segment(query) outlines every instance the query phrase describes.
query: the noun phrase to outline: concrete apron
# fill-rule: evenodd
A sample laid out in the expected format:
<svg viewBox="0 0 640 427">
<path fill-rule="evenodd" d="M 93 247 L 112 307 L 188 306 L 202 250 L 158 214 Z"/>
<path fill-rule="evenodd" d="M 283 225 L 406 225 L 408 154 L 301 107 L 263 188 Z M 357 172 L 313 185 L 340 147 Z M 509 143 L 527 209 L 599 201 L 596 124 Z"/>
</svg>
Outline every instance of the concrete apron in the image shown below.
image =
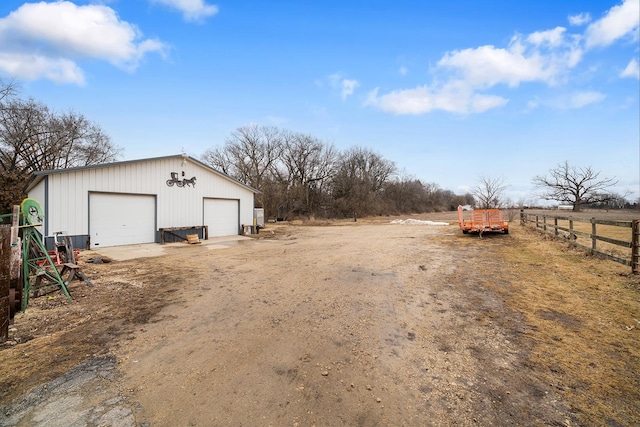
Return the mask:
<svg viewBox="0 0 640 427">
<path fill-rule="evenodd" d="M 254 240 L 250 237 L 236 235 L 225 236 L 209 238 L 209 240 L 200 240 L 200 243 L 194 244 L 190 244 L 183 242 L 168 243 L 163 245 L 156 243 L 151 243 L 95 248 L 91 250 L 85 250 L 81 252 L 81 256 L 85 260 L 89 258 L 101 257 L 107 257 L 116 261 L 123 261 L 141 258 L 162 256 L 168 253 L 167 250 L 175 250 L 180 248 L 184 248 L 196 245 L 205 247 L 210 250 L 223 249 L 235 246 L 245 241 Z"/>
</svg>

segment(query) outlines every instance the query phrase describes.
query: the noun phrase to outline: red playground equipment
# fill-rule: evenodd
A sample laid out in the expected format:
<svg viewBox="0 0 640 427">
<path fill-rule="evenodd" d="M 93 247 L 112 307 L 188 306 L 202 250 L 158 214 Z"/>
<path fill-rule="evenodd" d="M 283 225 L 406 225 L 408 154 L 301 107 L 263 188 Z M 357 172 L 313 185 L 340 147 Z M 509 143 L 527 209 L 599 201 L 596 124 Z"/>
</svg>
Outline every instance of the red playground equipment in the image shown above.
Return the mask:
<svg viewBox="0 0 640 427">
<path fill-rule="evenodd" d="M 499 209 L 494 209 L 474 210 L 470 211 L 470 218 L 465 221 L 462 206 L 458 206 L 458 220 L 460 228 L 464 234 L 471 233 L 479 233 L 492 232 L 508 234 L 509 232 L 509 226 L 504 217 L 504 213 Z"/>
</svg>

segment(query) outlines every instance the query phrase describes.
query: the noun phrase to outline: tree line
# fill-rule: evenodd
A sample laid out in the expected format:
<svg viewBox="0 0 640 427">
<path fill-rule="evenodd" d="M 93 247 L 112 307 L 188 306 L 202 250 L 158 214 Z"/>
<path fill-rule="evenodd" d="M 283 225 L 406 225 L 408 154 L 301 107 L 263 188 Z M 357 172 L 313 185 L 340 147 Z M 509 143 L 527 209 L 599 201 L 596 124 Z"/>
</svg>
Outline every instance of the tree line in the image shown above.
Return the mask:
<svg viewBox="0 0 640 427">
<path fill-rule="evenodd" d="M 335 218 L 416 213 L 455 209 L 460 204 L 473 204 L 474 200 L 471 194 L 458 195 L 433 183 L 426 183 L 414 178 L 400 176 L 395 163 L 365 147 L 354 147 L 341 151 L 311 135 L 272 127 L 253 124 L 236 129 L 222 146 L 206 150 L 200 158 L 203 162 L 243 183 L 261 191 L 256 197 L 256 206 L 265 208 L 265 216 L 272 218 L 290 219 L 298 217 Z"/>
</svg>

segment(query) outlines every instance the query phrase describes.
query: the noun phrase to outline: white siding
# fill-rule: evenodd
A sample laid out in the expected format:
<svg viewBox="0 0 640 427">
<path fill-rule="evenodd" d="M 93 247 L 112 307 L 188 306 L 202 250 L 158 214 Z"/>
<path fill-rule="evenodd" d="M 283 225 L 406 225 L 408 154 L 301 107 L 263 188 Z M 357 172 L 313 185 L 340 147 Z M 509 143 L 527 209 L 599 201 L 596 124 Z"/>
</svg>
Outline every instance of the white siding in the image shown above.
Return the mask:
<svg viewBox="0 0 640 427">
<path fill-rule="evenodd" d="M 63 230 L 72 235 L 89 235 L 89 192 L 95 192 L 152 195 L 156 197 L 156 227 L 160 228 L 203 225 L 203 199 L 208 198 L 239 200 L 240 213 L 239 224 L 252 224 L 254 195 L 251 190 L 187 158 L 175 156 L 105 166 L 52 173 L 29 192 L 30 196 L 37 194 L 44 199 L 44 181 L 48 178 L 48 204 L 47 208 L 49 232 Z M 167 186 L 166 182 L 171 178 L 171 172 L 177 173 L 179 179 L 196 177 L 195 186 Z"/>
<path fill-rule="evenodd" d="M 40 204 L 43 209 L 45 209 L 45 190 L 46 180 L 41 180 L 37 185 L 37 186 L 32 189 L 29 193 L 29 197 L 35 200 Z"/>
<path fill-rule="evenodd" d="M 37 227 L 38 231 L 45 235 L 48 233 L 50 236 L 51 232 L 47 226 L 49 220 L 49 216 L 47 211 L 47 207 L 45 203 L 45 192 L 46 180 L 41 180 L 29 193 L 29 197 L 37 201 L 40 205 L 42 209 L 45 216 L 44 220 L 43 227 Z"/>
</svg>

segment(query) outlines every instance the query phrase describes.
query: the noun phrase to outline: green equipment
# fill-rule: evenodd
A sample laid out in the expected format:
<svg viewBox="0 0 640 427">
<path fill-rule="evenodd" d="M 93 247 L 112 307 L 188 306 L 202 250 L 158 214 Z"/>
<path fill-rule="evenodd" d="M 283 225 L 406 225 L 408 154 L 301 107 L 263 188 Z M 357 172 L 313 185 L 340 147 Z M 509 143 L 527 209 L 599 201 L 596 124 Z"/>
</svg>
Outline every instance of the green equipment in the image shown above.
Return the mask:
<svg viewBox="0 0 640 427">
<path fill-rule="evenodd" d="M 59 288 L 70 302 L 72 300 L 66 284 L 43 243 L 42 235 L 37 228 L 43 224 L 44 216 L 40 204 L 34 199 L 28 198 L 23 200 L 20 206 L 22 221 L 21 229 L 22 233 L 22 261 L 23 275 L 22 312 L 26 310 L 31 290 L 36 294 L 43 289 Z"/>
</svg>

